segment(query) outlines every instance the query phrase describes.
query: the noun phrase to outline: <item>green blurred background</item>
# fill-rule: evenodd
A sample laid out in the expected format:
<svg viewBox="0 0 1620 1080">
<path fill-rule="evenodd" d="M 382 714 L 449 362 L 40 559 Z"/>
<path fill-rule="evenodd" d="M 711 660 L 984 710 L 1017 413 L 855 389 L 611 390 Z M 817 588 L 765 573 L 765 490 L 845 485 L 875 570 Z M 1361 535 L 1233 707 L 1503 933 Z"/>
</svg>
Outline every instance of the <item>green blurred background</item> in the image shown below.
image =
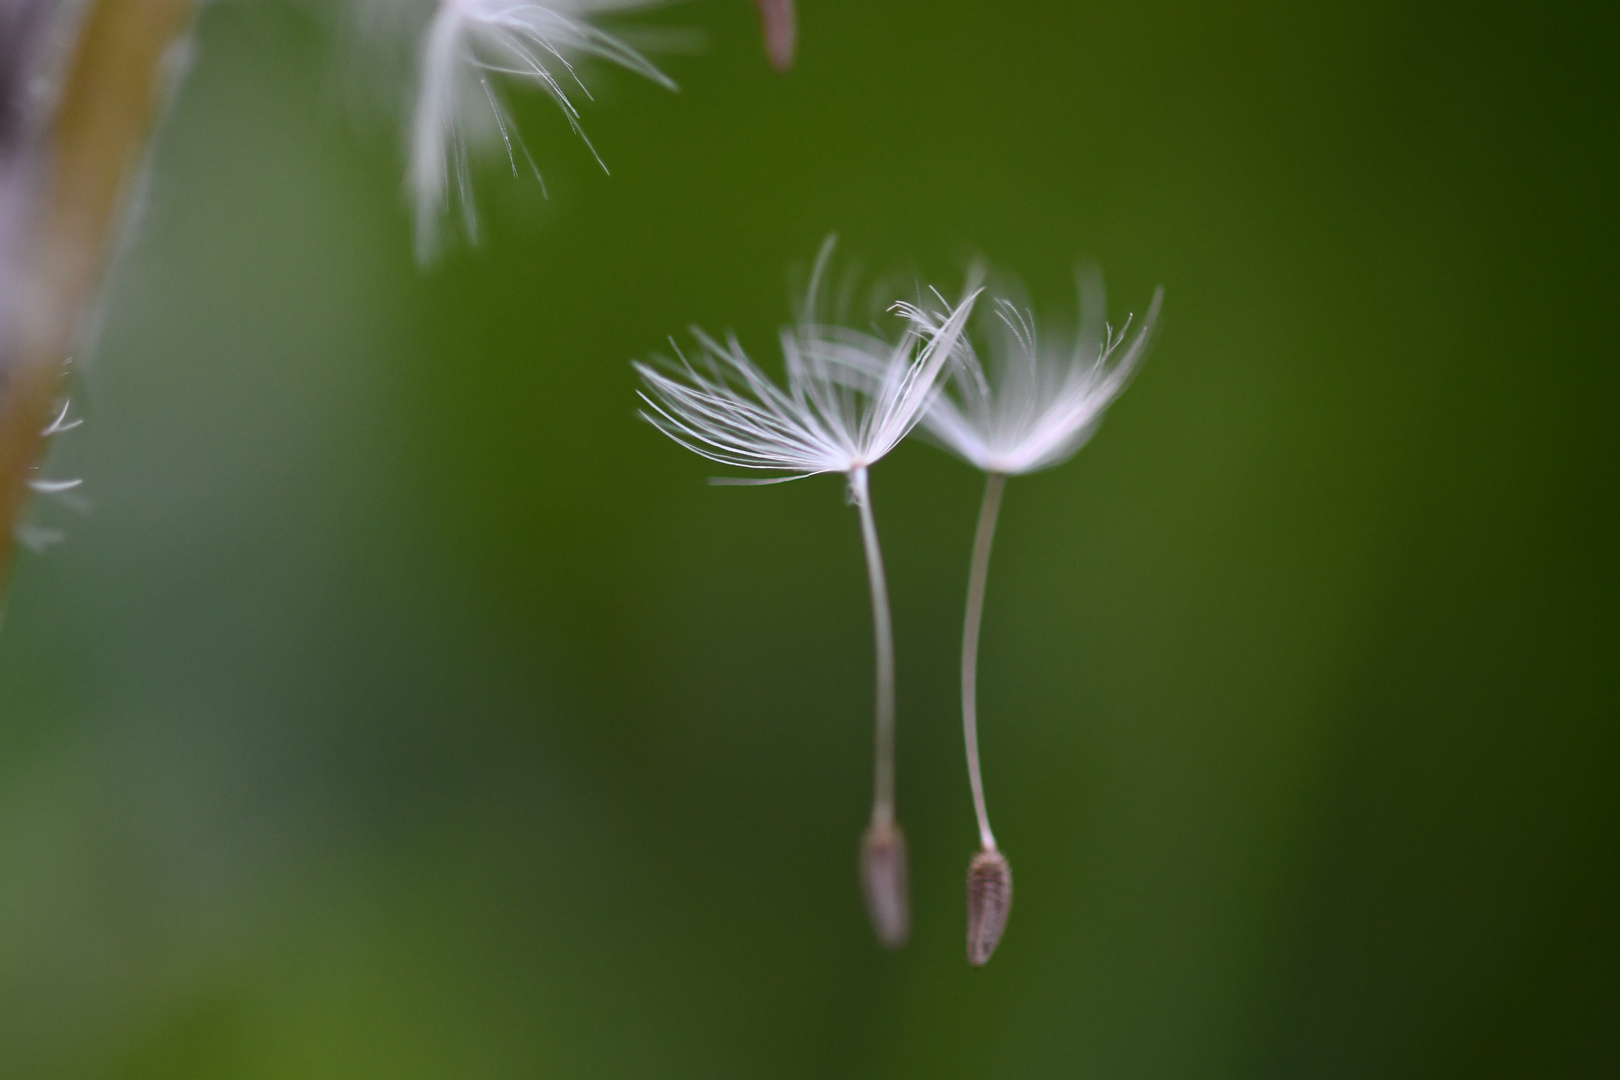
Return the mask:
<svg viewBox="0 0 1620 1080">
<path fill-rule="evenodd" d="M 613 173 L 605 177 L 544 99 L 512 98 L 551 195 L 487 162 L 477 175 L 487 239 L 422 274 L 412 265 L 395 120 L 352 103 L 354 44 L 304 8 L 247 2 L 210 7 L 74 400 L 89 422 L 54 447 L 51 474 L 84 476 L 92 512 L 35 508 L 68 542 L 18 565 L 0 638 L 0 1076 L 157 1078 L 720 1077 L 1590 1077 L 1620 1075 L 1620 800 L 1617 707 L 1616 15 L 1610 6 L 805 1 L 799 68 L 780 79 L 765 65 L 750 4 L 701 0 L 641 20 L 703 30 L 707 48 L 663 60 L 682 92 L 597 70 L 585 123 Z M 831 229 L 873 269 L 911 268 L 950 284 L 973 251 L 1021 273 L 1042 310 L 1067 315 L 1078 256 L 1106 269 L 1116 316 L 1167 290 L 1162 336 L 1140 377 L 1074 463 L 1010 485 L 991 581 L 981 674 L 988 796 L 1019 890 L 1007 937 L 986 970 L 963 962 L 963 873 L 975 839 L 959 740 L 955 658 L 979 476 L 927 445 L 906 445 L 873 474 L 900 642 L 900 809 L 914 848 L 915 937 L 897 956 L 873 945 L 853 867 L 869 789 L 871 634 L 856 521 L 833 477 L 760 490 L 707 488 L 711 468 L 635 420 L 630 365 L 691 323 L 734 329 L 765 359 L 789 310 L 791 274 Z"/>
</svg>

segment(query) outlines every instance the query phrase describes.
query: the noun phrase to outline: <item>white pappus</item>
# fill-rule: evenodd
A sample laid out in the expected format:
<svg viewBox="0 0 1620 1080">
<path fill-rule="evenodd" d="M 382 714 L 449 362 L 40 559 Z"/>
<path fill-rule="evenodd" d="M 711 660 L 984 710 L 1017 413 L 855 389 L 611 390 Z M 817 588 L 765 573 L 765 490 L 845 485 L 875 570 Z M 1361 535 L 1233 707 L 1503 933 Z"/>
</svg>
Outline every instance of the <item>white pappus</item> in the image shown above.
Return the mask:
<svg viewBox="0 0 1620 1080">
<path fill-rule="evenodd" d="M 1102 321 L 1105 295 L 1100 276 L 1088 270 L 1079 275 L 1081 322 L 1072 344 L 1050 344 L 1040 336 L 1032 311 L 1003 296 L 994 300 L 994 319 L 985 319 L 991 363 L 988 373 L 970 337 L 959 339 L 948 392 L 936 399 L 923 421 L 926 430 L 951 451 L 984 472 L 1011 475 L 1027 474 L 1060 464 L 1079 450 L 1094 432 L 1103 412 L 1127 386 L 1149 343 L 1161 304 L 1162 290 L 1157 291 L 1134 337 L 1126 342 L 1132 319 L 1118 330 Z M 937 323 L 946 316 L 935 312 L 930 321 Z"/>
<path fill-rule="evenodd" d="M 858 475 L 890 452 L 916 425 L 938 393 L 938 379 L 957 342 L 974 297 L 936 321 L 903 302 L 893 307 L 911 323 L 895 344 L 870 335 L 860 339 L 868 348 L 860 358 L 874 377 L 858 386 L 848 375 L 851 336 L 806 320 L 780 335 L 787 378 L 786 389 L 777 385 L 749 358 L 733 335 L 723 343 L 693 328 L 704 370 L 700 371 L 677 349 L 680 363 L 670 371 L 636 362 L 648 392 L 639 392 L 647 407 L 642 416 L 680 445 L 712 461 L 739 468 L 784 471 L 791 475 L 759 479 L 716 479 L 721 484 L 772 484 L 822 473 L 849 474 L 852 501 L 859 501 Z"/>
</svg>

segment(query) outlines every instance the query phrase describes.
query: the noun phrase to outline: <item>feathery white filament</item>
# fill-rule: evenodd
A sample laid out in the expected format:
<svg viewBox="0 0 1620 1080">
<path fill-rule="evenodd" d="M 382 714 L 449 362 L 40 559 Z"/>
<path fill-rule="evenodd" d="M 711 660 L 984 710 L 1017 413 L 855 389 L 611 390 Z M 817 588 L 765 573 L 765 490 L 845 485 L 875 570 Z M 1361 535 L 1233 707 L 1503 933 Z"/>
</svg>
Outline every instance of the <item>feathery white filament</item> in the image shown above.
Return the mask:
<svg viewBox="0 0 1620 1080">
<path fill-rule="evenodd" d="M 418 92 L 411 128 L 409 179 L 415 205 L 418 258 L 426 261 L 438 250 L 438 218 L 449 211 L 453 191 L 468 235 L 475 238 L 477 225 L 470 181 L 469 150 L 499 138 L 515 175 L 520 154 L 538 179 L 539 174 L 491 77 L 503 76 L 536 86 L 552 98 L 601 165 L 602 161 L 585 136 L 571 92 L 591 97 L 573 65 L 579 58 L 592 57 L 612 62 L 672 90 L 676 85 L 639 52 L 587 21 L 593 13 L 655 5 L 653 0 L 440 0 L 422 43 Z"/>
<path fill-rule="evenodd" d="M 59 494 L 74 490 L 83 484 L 83 478 L 76 478 L 67 480 L 55 480 L 37 479 L 28 481 L 27 486 L 36 493 L 45 494 Z"/>
<path fill-rule="evenodd" d="M 41 433 L 41 438 L 47 438 L 76 429 L 84 423 L 83 418 L 76 418 L 70 421 L 67 419 L 71 406 L 71 400 L 64 399 L 61 408 L 56 417 Z"/>
</svg>

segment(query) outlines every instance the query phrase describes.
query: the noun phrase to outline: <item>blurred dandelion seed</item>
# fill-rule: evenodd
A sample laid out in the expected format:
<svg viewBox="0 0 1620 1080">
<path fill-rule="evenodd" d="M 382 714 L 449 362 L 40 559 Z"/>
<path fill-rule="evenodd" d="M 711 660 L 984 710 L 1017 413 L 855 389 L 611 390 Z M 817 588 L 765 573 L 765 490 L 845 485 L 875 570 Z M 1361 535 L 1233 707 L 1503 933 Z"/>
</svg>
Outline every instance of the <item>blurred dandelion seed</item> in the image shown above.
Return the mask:
<svg viewBox="0 0 1620 1080">
<path fill-rule="evenodd" d="M 575 97 L 592 97 L 574 65 L 585 58 L 601 59 L 629 70 L 673 91 L 677 86 L 637 50 L 591 23 L 592 15 L 659 5 L 659 0 L 441 0 L 422 38 L 419 85 L 412 119 L 408 179 L 415 206 L 416 247 L 419 261 L 429 262 L 440 247 L 439 221 L 456 202 L 467 236 L 476 242 L 478 234 L 469 157 L 498 141 L 515 176 L 520 158 L 544 189 L 544 182 L 492 77 L 527 83 L 549 95 L 606 173 L 607 167 L 583 130 Z"/>
<path fill-rule="evenodd" d="M 975 967 L 988 962 L 1005 928 L 1011 900 L 1011 870 L 998 848 L 989 823 L 979 757 L 976 698 L 977 655 L 990 555 L 1006 478 L 1059 465 L 1079 450 L 1094 432 L 1105 409 L 1124 391 L 1146 351 L 1161 306 L 1162 290 L 1157 290 L 1139 329 L 1127 343 L 1130 319 L 1118 331 L 1102 320 L 1106 305 L 1102 280 L 1094 270 L 1079 274 L 1081 321 L 1071 348 L 1045 348 L 1039 340 L 1033 312 L 1004 297 L 996 298 L 990 335 L 991 372 L 987 373 L 968 335 L 957 337 L 947 391 L 935 398 L 922 422 L 926 431 L 947 449 L 987 474 L 970 566 L 962 646 L 961 679 L 964 738 L 971 791 L 982 847 L 970 864 L 968 884 L 968 957 Z M 947 309 L 921 314 L 926 327 L 941 326 L 950 313 Z M 969 279 L 976 282 L 984 272 L 975 267 Z"/>
<path fill-rule="evenodd" d="M 893 305 L 908 325 L 896 344 L 868 335 L 854 335 L 816 321 L 816 298 L 835 245 L 829 236 L 818 256 L 800 323 L 780 334 L 788 381 L 785 390 L 764 374 L 729 334 L 724 344 L 694 328 L 702 370 L 677 349 L 678 362 L 670 373 L 639 362 L 634 365 L 644 382 L 642 416 L 675 442 L 709 460 L 736 467 L 784 472 L 790 475 L 758 479 L 716 479 L 717 484 L 773 484 L 821 473 L 846 474 L 848 499 L 858 510 L 871 592 L 876 660 L 874 743 L 874 791 L 870 825 L 861 844 L 861 882 L 867 910 L 878 939 L 887 948 L 899 948 L 909 936 L 906 847 L 895 817 L 894 743 L 895 707 L 893 634 L 884 567 L 871 505 L 867 470 L 912 431 L 938 392 L 938 379 L 955 348 L 978 293 L 972 292 L 955 308 L 928 314 L 909 304 Z M 866 371 L 871 377 L 856 385 L 845 369 Z"/>
<path fill-rule="evenodd" d="M 786 73 L 793 65 L 797 41 L 797 30 L 796 15 L 793 0 L 756 0 L 767 56 L 778 72 Z"/>
</svg>

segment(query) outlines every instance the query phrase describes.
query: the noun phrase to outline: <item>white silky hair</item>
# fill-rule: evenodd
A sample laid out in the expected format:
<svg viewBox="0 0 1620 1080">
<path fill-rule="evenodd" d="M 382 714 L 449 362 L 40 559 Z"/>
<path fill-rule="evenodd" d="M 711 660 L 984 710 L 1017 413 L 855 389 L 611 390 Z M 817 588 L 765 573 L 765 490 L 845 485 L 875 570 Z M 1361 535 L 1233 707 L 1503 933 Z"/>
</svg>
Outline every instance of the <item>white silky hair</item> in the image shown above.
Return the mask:
<svg viewBox="0 0 1620 1080">
<path fill-rule="evenodd" d="M 677 361 L 663 369 L 638 361 L 634 366 L 644 381 L 642 417 L 683 447 L 712 461 L 739 468 L 784 471 L 791 475 L 759 480 L 715 480 L 719 483 L 777 483 L 826 472 L 853 473 L 880 460 L 914 428 L 938 392 L 940 375 L 956 347 L 977 296 L 975 291 L 952 309 L 928 313 L 902 302 L 891 308 L 907 322 L 897 341 L 890 342 L 874 335 L 854 335 L 815 320 L 815 295 L 834 245 L 829 238 L 817 260 L 809 299 L 798 323 L 780 333 L 786 374 L 786 388 L 775 383 L 749 358 L 733 334 L 722 342 L 693 327 L 699 360 L 697 365 L 676 347 Z M 859 384 L 844 372 L 853 363 L 871 376 Z"/>
<path fill-rule="evenodd" d="M 988 372 L 968 334 L 957 337 L 946 391 L 935 397 L 921 422 L 928 436 L 984 472 L 1017 475 L 1057 466 L 1078 451 L 1094 432 L 1105 410 L 1126 388 L 1147 351 L 1162 303 L 1162 289 L 1157 290 L 1133 337 L 1130 318 L 1118 329 L 1102 320 L 1106 304 L 1101 276 L 1091 269 L 1078 274 L 1081 313 L 1079 328 L 1065 341 L 1042 341 L 1033 312 L 1021 301 L 1022 290 L 1011 280 L 998 288 L 985 328 L 991 361 Z M 926 327 L 941 326 L 950 311 L 937 305 L 918 309 Z M 872 372 L 850 368 L 853 379 L 870 378 Z M 984 272 L 976 266 L 969 278 L 976 281 Z"/>
<path fill-rule="evenodd" d="M 591 97 L 575 66 L 589 57 L 613 63 L 674 91 L 676 85 L 644 56 L 622 40 L 592 24 L 592 15 L 662 5 L 669 0 L 439 0 L 421 40 L 417 93 L 411 118 L 408 184 L 414 204 L 417 256 L 426 263 L 440 250 L 440 222 L 456 202 L 467 235 L 475 241 L 478 234 L 468 158 L 475 152 L 499 143 L 515 175 L 521 161 L 539 180 L 540 174 L 492 77 L 516 80 L 539 89 L 550 96 L 606 172 L 606 166 L 584 133 L 576 97 Z"/>
</svg>

